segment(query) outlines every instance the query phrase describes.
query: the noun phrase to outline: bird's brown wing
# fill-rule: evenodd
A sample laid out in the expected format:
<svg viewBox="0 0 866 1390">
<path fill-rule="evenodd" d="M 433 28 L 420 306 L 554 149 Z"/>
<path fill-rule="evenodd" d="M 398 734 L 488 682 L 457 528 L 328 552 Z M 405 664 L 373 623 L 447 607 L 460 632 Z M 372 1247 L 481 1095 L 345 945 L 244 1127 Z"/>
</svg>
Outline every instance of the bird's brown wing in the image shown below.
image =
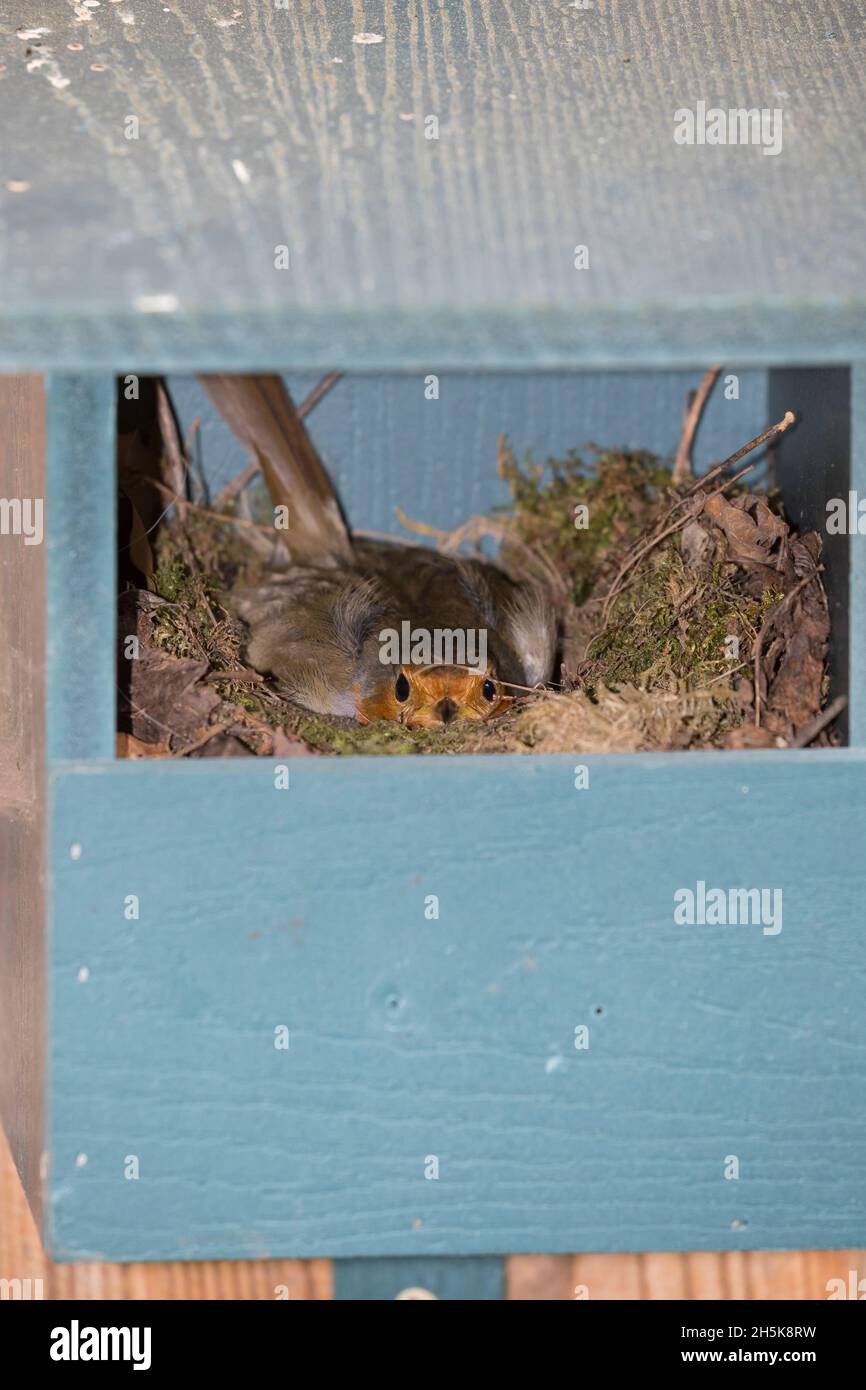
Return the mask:
<svg viewBox="0 0 866 1390">
<path fill-rule="evenodd" d="M 426 547 L 384 543 L 360 538 L 355 544 L 359 569 L 382 580 L 401 616 L 419 628 L 483 628 L 487 634 L 488 650 L 500 679 L 532 687 L 551 679 L 558 640 L 558 619 L 551 601 L 535 583 L 515 581 L 495 564 L 482 559 L 453 557 Z"/>
<path fill-rule="evenodd" d="M 274 582 L 226 594 L 226 604 L 248 626 L 247 658 L 255 669 L 275 676 L 282 690 L 305 707 L 320 713 L 355 716 L 358 702 L 377 681 L 392 679 L 379 659 L 380 644 L 376 633 L 388 618 L 388 596 L 375 579 L 349 572 L 297 568 Z"/>
</svg>

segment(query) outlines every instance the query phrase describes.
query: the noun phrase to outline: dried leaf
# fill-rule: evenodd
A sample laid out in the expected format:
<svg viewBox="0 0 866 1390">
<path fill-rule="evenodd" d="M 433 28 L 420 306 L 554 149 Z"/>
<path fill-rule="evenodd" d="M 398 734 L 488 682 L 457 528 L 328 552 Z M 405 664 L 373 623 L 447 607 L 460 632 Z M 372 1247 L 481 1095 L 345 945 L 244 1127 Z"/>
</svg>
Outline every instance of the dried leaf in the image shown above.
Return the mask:
<svg viewBox="0 0 866 1390">
<path fill-rule="evenodd" d="M 203 758 L 210 757 L 245 757 L 254 756 L 252 750 L 233 734 L 227 733 L 220 733 L 211 739 L 199 749 L 193 752 L 190 756 Z"/>
<path fill-rule="evenodd" d="M 197 737 L 207 725 L 210 715 L 220 702 L 219 697 L 214 691 L 197 683 L 208 670 L 207 663 L 172 656 L 155 649 L 143 648 L 138 659 L 129 662 L 128 691 L 121 691 L 120 716 L 122 725 L 137 738 L 149 741 L 174 737 L 184 743 Z"/>
<path fill-rule="evenodd" d="M 137 738 L 129 733 L 120 731 L 116 735 L 116 756 L 120 758 L 156 758 L 168 756 L 169 752 L 168 742 L 164 741 L 149 743 Z"/>
<path fill-rule="evenodd" d="M 309 747 L 299 736 L 294 734 L 289 730 L 281 726 L 273 729 L 273 741 L 271 756 L 277 758 L 308 756 L 314 754 L 314 750 Z"/>
<path fill-rule="evenodd" d="M 155 568 L 153 553 L 147 531 L 137 508 L 131 498 L 126 495 L 129 511 L 130 537 L 127 548 L 130 559 L 145 581 L 149 589 L 153 589 Z"/>
<path fill-rule="evenodd" d="M 684 561 L 689 568 L 697 570 L 701 569 L 713 559 L 714 547 L 713 541 L 707 529 L 696 520 L 691 520 L 683 529 L 680 540 L 680 548 Z"/>
<path fill-rule="evenodd" d="M 702 513 L 724 532 L 729 546 L 729 558 L 738 562 L 750 561 L 768 565 L 773 563 L 771 552 L 788 533 L 787 525 L 772 512 L 761 499 L 751 494 L 745 494 L 730 501 L 719 491 L 706 497 Z"/>
<path fill-rule="evenodd" d="M 824 680 L 830 632 L 829 612 L 822 585 L 817 577 L 789 599 L 782 600 L 768 616 L 767 625 L 773 635 L 761 645 L 761 680 L 763 692 L 762 725 L 789 741 L 813 719 L 823 704 Z"/>
</svg>

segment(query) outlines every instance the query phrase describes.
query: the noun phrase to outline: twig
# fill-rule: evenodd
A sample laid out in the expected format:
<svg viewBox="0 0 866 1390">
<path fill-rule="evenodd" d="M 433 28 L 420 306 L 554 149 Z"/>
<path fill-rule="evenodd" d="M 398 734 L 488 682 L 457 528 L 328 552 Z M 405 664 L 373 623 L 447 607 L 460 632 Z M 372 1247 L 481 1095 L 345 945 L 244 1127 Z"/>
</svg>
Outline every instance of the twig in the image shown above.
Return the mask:
<svg viewBox="0 0 866 1390">
<path fill-rule="evenodd" d="M 201 454 L 201 417 L 197 416 L 191 422 L 186 433 L 183 446 L 191 488 L 192 500 L 198 505 L 206 505 L 210 500 L 207 482 L 203 472 Z"/>
<path fill-rule="evenodd" d="M 601 632 L 606 627 L 612 603 L 621 591 L 623 579 L 657 544 L 685 526 L 691 518 L 690 514 L 678 519 L 676 523 L 659 530 L 670 517 L 702 488 L 747 454 L 768 440 L 784 432 L 795 420 L 793 413 L 789 410 L 780 422 L 761 433 L 721 463 L 716 465 L 694 483 L 668 510 L 652 527 L 635 541 L 629 549 L 605 597 L 601 618 L 602 625 Z M 750 465 L 741 472 L 749 471 Z"/>
<path fill-rule="evenodd" d="M 721 463 L 715 466 L 697 480 L 687 492 L 685 496 L 690 496 L 709 481 L 758 447 L 762 444 L 776 438 L 786 430 L 795 422 L 796 418 L 792 411 L 788 410 L 782 420 L 761 433 Z"/>
<path fill-rule="evenodd" d="M 411 532 L 431 536 L 435 538 L 441 543 L 447 542 L 452 533 L 419 521 L 415 521 L 408 516 L 398 504 L 394 509 L 395 515 L 398 522 Z"/>
<path fill-rule="evenodd" d="M 199 591 L 199 597 L 215 629 L 218 625 L 218 620 L 211 605 L 207 590 L 207 586 L 194 549 L 179 514 L 171 529 L 177 541 L 187 567 Z"/>
<path fill-rule="evenodd" d="M 219 734 L 228 731 L 237 720 L 233 720 L 212 725 L 202 736 L 182 748 L 171 753 L 171 758 L 180 758 L 188 755 L 205 745 Z"/>
<path fill-rule="evenodd" d="M 298 406 L 298 415 L 303 418 L 314 409 L 319 402 L 337 383 L 341 378 L 342 373 L 332 372 L 323 377 Z"/>
<path fill-rule="evenodd" d="M 222 488 L 212 504 L 217 508 L 232 500 L 243 491 L 260 470 L 260 461 L 256 459 L 251 461 L 239 474 Z M 302 419 L 311 412 L 323 397 L 340 379 L 342 373 L 330 373 L 321 379 L 297 408 L 297 416 Z"/>
<path fill-rule="evenodd" d="M 174 492 L 180 505 L 185 499 L 188 464 L 183 449 L 170 401 L 161 378 L 156 384 L 157 413 L 160 432 L 164 448 L 163 457 L 168 466 L 169 473 L 165 481 Z"/>
<path fill-rule="evenodd" d="M 227 670 L 214 670 L 202 679 L 204 684 L 213 684 L 223 682 L 229 682 L 233 684 L 262 684 L 265 680 L 261 674 L 246 667 L 238 667 Z"/>
<path fill-rule="evenodd" d="M 706 402 L 721 371 L 721 367 L 713 367 L 706 372 L 698 389 L 691 397 L 684 422 L 672 472 L 672 479 L 674 486 L 681 486 L 693 477 L 692 458 L 692 450 L 696 433 Z"/>
<path fill-rule="evenodd" d="M 848 697 L 843 695 L 838 697 L 824 710 L 820 712 L 803 728 L 798 736 L 788 746 L 794 748 L 805 748 L 810 743 L 847 707 Z"/>
<path fill-rule="evenodd" d="M 748 464 L 731 477 L 723 482 L 716 491 L 722 493 L 737 482 L 744 476 L 755 468 L 756 464 L 753 462 Z"/>
<path fill-rule="evenodd" d="M 723 680 L 729 679 L 741 670 L 748 669 L 748 663 L 742 662 L 737 665 L 727 668 L 700 686 L 697 690 L 703 690 Z"/>
<path fill-rule="evenodd" d="M 170 496 L 170 500 L 156 522 L 149 528 L 145 534 L 149 534 L 175 504 L 180 501 L 187 509 L 201 515 L 206 516 L 227 525 L 244 526 L 268 533 L 273 539 L 274 533 L 274 524 L 259 523 L 237 515 L 219 512 L 207 507 L 179 498 L 164 484 L 151 480 L 153 486 L 159 491 Z"/>
<path fill-rule="evenodd" d="M 200 433 L 202 421 L 200 416 L 196 416 L 191 422 L 186 433 L 184 446 L 184 450 L 187 458 L 191 458 L 193 453 L 194 445 L 201 438 Z"/>
<path fill-rule="evenodd" d="M 385 541 L 395 545 L 408 545 L 409 543 L 395 536 L 391 533 L 364 528 L 354 527 L 352 529 L 353 538 L 375 539 Z"/>
</svg>

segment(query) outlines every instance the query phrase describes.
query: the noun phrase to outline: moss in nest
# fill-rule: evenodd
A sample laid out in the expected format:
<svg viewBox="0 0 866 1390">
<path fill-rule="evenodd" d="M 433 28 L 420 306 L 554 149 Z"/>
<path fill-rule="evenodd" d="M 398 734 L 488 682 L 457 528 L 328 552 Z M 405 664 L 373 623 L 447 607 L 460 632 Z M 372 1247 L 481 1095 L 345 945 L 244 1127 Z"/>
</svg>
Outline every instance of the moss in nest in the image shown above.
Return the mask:
<svg viewBox="0 0 866 1390">
<path fill-rule="evenodd" d="M 156 591 L 169 604 L 154 613 L 151 637 L 152 644 L 177 656 L 205 660 L 215 671 L 236 669 L 244 639 L 239 626 L 218 599 L 219 586 L 214 576 L 205 572 L 189 541 L 186 530 L 178 536 L 169 525 L 160 536 L 157 545 L 158 566 L 154 575 Z"/>
<path fill-rule="evenodd" d="M 188 571 L 184 563 L 176 557 L 161 565 L 155 572 L 154 577 L 155 590 L 159 597 L 173 603 L 179 601 L 188 578 Z"/>
<path fill-rule="evenodd" d="M 724 687 L 691 691 L 678 686 L 665 690 L 625 685 L 616 690 L 601 686 L 591 698 L 587 692 L 551 695 L 529 705 L 518 717 L 515 733 L 530 751 L 540 752 L 585 752 L 648 751 L 713 746 L 737 719 L 731 689 Z"/>
<path fill-rule="evenodd" d="M 578 605 L 587 600 L 598 581 L 603 557 L 633 540 L 655 516 L 670 486 L 670 472 L 661 459 L 645 451 L 604 451 L 593 448 L 595 463 L 589 464 L 576 452 L 570 451 L 563 460 L 549 459 L 547 466 L 533 463 L 528 455 L 522 467 L 507 449 L 500 452 L 499 472 L 509 486 L 511 501 L 505 508 L 514 534 L 523 544 L 547 554 L 566 581 L 572 602 Z"/>
<path fill-rule="evenodd" d="M 683 681 L 696 688 L 732 669 L 731 650 L 749 651 L 759 627 L 764 603 L 748 594 L 734 582 L 727 566 L 714 565 L 704 574 L 689 573 L 673 538 L 639 570 L 635 583 L 619 596 L 608 627 L 589 644 L 583 679 L 591 692 L 600 681 L 610 685 L 624 682 L 634 685 L 646 683 L 670 690 Z M 738 647 L 733 647 L 729 639 L 735 637 Z"/>
<path fill-rule="evenodd" d="M 456 753 L 462 751 L 464 742 L 463 734 L 458 729 L 432 730 L 411 730 L 400 724 L 378 721 L 362 726 L 352 721 L 302 711 L 290 725 L 310 746 L 321 752 L 337 755 L 399 755 Z"/>
</svg>

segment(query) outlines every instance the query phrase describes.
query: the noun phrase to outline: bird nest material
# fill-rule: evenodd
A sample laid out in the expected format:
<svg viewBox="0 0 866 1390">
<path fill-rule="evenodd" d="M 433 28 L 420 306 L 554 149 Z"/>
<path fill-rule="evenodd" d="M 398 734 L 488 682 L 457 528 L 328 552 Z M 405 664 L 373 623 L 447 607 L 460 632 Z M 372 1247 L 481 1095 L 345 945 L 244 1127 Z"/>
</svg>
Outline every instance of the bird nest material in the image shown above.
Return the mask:
<svg viewBox="0 0 866 1390">
<path fill-rule="evenodd" d="M 518 462 L 504 438 L 499 441 L 498 470 L 511 492 L 508 505 L 445 534 L 400 515 L 403 524 L 452 554 L 494 539 L 502 567 L 516 579 L 531 578 L 545 586 L 563 619 L 559 688 L 520 693 L 506 714 L 495 720 L 428 731 L 385 722 L 366 725 L 301 709 L 243 661 L 244 632 L 219 598 L 227 588 L 261 578 L 273 556 L 273 535 L 230 495 L 213 507 L 178 498 L 177 469 L 187 463 L 176 439 L 168 451 L 174 467 L 174 515 L 156 527 L 154 544 L 143 544 L 133 488 L 129 488 L 137 562 L 148 586 L 129 587 L 120 600 L 121 656 L 135 638 L 138 660 L 120 660 L 120 753 L 131 757 L 524 752 L 588 753 L 721 748 L 782 747 L 837 741 L 832 724 L 844 701 L 825 708 L 830 627 L 818 532 L 797 535 L 774 496 L 744 489 L 741 473 L 725 478 L 728 468 L 794 420 L 788 417 L 699 480 L 680 459 L 675 470 L 647 451 L 595 451 L 588 460 L 575 453 L 545 466 Z"/>
</svg>

